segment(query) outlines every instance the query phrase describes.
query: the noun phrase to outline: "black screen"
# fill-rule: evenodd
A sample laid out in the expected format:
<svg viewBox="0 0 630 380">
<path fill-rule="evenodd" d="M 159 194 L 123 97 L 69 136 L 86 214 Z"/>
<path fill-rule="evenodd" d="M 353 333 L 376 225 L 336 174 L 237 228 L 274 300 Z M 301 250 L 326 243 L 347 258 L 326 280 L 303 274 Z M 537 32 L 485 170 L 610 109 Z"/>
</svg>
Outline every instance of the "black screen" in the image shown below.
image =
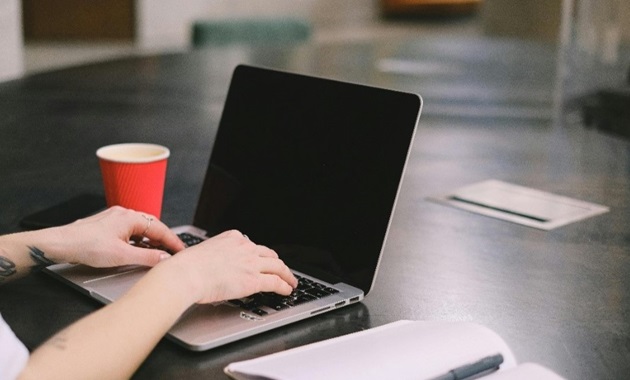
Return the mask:
<svg viewBox="0 0 630 380">
<path fill-rule="evenodd" d="M 379 259 L 393 206 L 421 107 L 421 99 L 418 95 L 240 65 L 234 73 L 223 112 L 195 217 L 194 223 L 212 235 L 230 229 L 237 229 L 248 235 L 252 241 L 273 248 L 289 266 L 332 282 L 342 281 L 360 288 L 368 294 Z"/>
</svg>

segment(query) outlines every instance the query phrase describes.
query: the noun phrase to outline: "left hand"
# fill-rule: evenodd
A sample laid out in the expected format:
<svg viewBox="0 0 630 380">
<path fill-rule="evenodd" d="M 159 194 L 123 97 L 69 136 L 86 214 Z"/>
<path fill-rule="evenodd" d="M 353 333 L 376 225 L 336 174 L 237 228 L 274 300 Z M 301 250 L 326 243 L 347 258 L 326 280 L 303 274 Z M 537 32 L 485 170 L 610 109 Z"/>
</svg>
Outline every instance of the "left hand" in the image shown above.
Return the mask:
<svg viewBox="0 0 630 380">
<path fill-rule="evenodd" d="M 64 258 L 56 258 L 56 262 L 66 262 L 79 263 L 95 267 L 109 267 L 133 264 L 140 265 L 153 266 L 169 255 L 162 248 L 174 253 L 182 250 L 186 247 L 181 240 L 165 225 L 154 216 L 115 206 L 102 212 L 62 227 L 58 227 L 57 231 L 69 246 L 65 248 Z M 131 240 L 139 241 L 144 238 L 148 239 L 147 243 L 156 249 L 148 249 L 129 244 Z"/>
</svg>

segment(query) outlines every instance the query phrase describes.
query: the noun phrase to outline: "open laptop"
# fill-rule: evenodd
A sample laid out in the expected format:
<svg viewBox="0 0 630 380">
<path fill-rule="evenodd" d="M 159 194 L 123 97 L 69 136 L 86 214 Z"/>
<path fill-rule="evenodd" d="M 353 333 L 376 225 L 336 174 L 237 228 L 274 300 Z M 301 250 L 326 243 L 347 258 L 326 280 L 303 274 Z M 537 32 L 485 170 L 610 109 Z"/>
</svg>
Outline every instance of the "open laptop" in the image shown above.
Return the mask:
<svg viewBox="0 0 630 380">
<path fill-rule="evenodd" d="M 299 278 L 301 290 L 288 297 L 271 294 L 259 294 L 241 299 L 191 307 L 166 335 L 189 350 L 205 350 L 361 301 L 373 285 L 422 105 L 419 95 L 250 66 L 240 65 L 234 71 L 192 225 L 173 228 L 188 245 L 230 229 L 238 229 L 255 242 L 273 248 Z M 48 272 L 78 288 L 103 303 L 110 303 L 126 292 L 148 269 L 141 267 L 97 269 L 79 265 L 62 264 L 49 267 Z"/>
</svg>

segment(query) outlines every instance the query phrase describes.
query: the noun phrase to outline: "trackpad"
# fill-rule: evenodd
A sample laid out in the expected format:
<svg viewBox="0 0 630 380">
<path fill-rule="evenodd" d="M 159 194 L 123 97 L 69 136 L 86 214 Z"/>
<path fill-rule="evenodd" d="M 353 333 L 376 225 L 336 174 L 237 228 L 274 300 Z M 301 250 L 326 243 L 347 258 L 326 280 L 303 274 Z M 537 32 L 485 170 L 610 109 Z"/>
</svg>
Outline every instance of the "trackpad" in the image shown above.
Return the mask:
<svg viewBox="0 0 630 380">
<path fill-rule="evenodd" d="M 105 303 L 109 303 L 118 299 L 124 294 L 144 276 L 149 269 L 146 267 L 131 267 L 125 271 L 121 271 L 100 277 L 84 281 L 83 286 L 96 298 Z"/>
</svg>

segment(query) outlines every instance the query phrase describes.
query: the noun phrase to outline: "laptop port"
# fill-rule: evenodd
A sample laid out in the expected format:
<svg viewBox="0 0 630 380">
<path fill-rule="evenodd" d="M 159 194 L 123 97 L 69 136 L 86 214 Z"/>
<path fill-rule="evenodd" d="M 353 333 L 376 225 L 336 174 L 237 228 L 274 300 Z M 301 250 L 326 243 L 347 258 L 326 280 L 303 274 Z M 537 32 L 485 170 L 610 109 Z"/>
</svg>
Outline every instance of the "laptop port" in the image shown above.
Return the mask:
<svg viewBox="0 0 630 380">
<path fill-rule="evenodd" d="M 352 298 L 348 301 L 351 303 L 356 302 L 358 301 L 360 297 L 358 296 Z"/>
<path fill-rule="evenodd" d="M 331 308 L 328 306 L 317 310 L 312 311 L 310 314 L 312 315 L 322 312 L 326 311 L 327 310 Z"/>
<path fill-rule="evenodd" d="M 345 305 L 346 301 L 341 301 L 335 304 L 336 309 L 337 308 L 341 306 Z"/>
</svg>

